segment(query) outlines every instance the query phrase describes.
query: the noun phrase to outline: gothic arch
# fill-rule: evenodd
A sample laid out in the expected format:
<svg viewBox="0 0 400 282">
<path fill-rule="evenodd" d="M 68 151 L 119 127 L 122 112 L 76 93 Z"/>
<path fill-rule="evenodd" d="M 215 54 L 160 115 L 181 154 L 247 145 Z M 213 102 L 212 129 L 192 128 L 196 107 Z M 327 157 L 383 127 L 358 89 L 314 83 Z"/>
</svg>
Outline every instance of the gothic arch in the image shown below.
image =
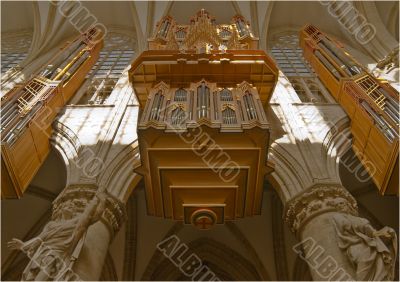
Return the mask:
<svg viewBox="0 0 400 282">
<path fill-rule="evenodd" d="M 310 172 L 299 160 L 295 155 L 298 152 L 307 148 L 308 144 L 300 140 L 296 140 L 290 144 L 275 142 L 271 145 L 269 159 L 275 163 L 275 171 L 267 178 L 273 185 L 281 199 L 283 201 L 292 197 L 296 194 L 306 189 L 315 184 L 313 177 Z M 350 136 L 349 122 L 347 116 L 332 122 L 329 125 L 329 129 L 327 129 L 321 145 L 318 144 L 319 152 L 327 172 L 330 177 L 340 182 L 339 167 L 340 157 L 351 147 Z"/>
<path fill-rule="evenodd" d="M 258 274 L 262 279 L 267 281 L 271 279 L 267 271 L 258 255 L 256 251 L 247 238 L 234 222 L 225 222 L 226 226 L 231 233 L 243 244 L 248 252 L 255 267 L 258 273 Z"/>
<path fill-rule="evenodd" d="M 189 251 L 190 253 L 194 253 L 200 257 L 203 263 L 204 263 L 222 280 L 227 279 L 231 280 L 252 281 L 259 281 L 263 279 L 258 274 L 253 264 L 241 255 L 224 244 L 207 237 L 203 237 L 188 243 Z M 142 280 L 146 280 L 161 281 L 159 280 L 174 281 L 184 278 L 178 267 L 177 267 L 166 258 L 165 259 L 160 251 L 159 254 L 162 258 L 161 262 L 157 265 L 156 269 L 150 274 L 149 279 L 142 278 Z"/>
<path fill-rule="evenodd" d="M 266 11 L 265 10 L 264 22 L 258 24 L 260 24 L 260 47 L 265 50 L 267 50 L 268 39 L 269 35 L 269 27 L 271 16 L 272 11 L 274 6 L 274 1 L 268 1 Z"/>
<path fill-rule="evenodd" d="M 79 176 L 79 169 L 76 165 L 81 144 L 77 135 L 71 130 L 66 126 L 58 120 L 54 124 L 54 132 L 51 141 L 52 144 L 63 160 L 66 167 L 66 180 L 67 186 L 71 183 L 78 182 Z"/>
<path fill-rule="evenodd" d="M 132 191 L 135 189 L 141 178 L 138 174 L 132 172 L 132 168 L 138 167 L 140 165 L 139 150 L 137 139 L 135 141 L 124 147 L 107 165 L 104 170 L 105 173 L 101 174 L 101 178 L 99 180 L 99 187 L 118 187 L 119 189 L 112 190 L 115 196 L 124 195 L 124 202 L 126 202 L 131 193 L 128 191 Z"/>
</svg>

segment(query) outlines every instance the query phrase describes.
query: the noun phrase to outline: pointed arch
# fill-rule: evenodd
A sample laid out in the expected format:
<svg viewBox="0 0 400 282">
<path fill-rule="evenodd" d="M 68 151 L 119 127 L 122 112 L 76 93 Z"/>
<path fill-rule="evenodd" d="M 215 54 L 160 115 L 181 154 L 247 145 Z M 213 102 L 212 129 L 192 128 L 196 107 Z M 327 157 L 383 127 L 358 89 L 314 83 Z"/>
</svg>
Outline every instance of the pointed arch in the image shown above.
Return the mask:
<svg viewBox="0 0 400 282">
<path fill-rule="evenodd" d="M 218 278 L 222 280 L 227 279 L 235 281 L 239 280 L 244 281 L 258 281 L 262 280 L 253 264 L 248 260 L 228 246 L 211 238 L 206 237 L 202 237 L 193 241 L 188 244 L 188 252 L 196 254 L 202 261 L 206 265 L 215 273 Z M 190 279 L 190 277 L 183 276 L 179 268 L 169 261 L 169 259 L 164 257 L 162 253 L 157 251 L 159 255 L 162 259 L 153 272 L 148 276 L 149 280 L 158 281 L 162 280 L 171 281 L 175 281 L 183 278 Z"/>
</svg>

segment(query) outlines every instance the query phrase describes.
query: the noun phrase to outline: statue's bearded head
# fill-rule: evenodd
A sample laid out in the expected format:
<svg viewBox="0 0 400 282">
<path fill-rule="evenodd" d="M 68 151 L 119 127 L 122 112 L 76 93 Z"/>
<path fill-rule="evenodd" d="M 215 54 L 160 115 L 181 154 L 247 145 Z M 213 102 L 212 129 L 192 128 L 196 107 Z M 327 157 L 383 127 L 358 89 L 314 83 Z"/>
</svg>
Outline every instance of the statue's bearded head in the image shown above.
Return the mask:
<svg viewBox="0 0 400 282">
<path fill-rule="evenodd" d="M 61 210 L 62 218 L 65 219 L 70 219 L 72 218 L 74 214 L 73 207 L 74 207 L 71 201 L 68 201 L 63 207 Z"/>
</svg>

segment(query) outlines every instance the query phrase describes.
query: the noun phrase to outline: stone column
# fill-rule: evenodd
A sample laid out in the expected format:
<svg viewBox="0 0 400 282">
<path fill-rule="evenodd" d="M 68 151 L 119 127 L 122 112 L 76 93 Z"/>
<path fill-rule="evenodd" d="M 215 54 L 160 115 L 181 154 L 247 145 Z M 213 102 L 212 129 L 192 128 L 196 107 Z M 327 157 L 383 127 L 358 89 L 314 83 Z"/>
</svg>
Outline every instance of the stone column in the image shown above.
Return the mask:
<svg viewBox="0 0 400 282">
<path fill-rule="evenodd" d="M 397 236 L 393 229 L 385 227 L 377 232 L 367 220 L 358 216 L 357 205 L 356 201 L 345 188 L 339 184 L 335 185 L 331 184 L 327 185 L 317 184 L 306 190 L 287 202 L 285 209 L 285 220 L 301 242 L 292 248 L 309 264 L 311 274 L 314 280 L 329 280 L 333 281 L 354 280 L 360 281 L 393 280 L 397 251 Z"/>
<path fill-rule="evenodd" d="M 101 217 L 98 221 L 91 225 L 87 230 L 81 250 L 75 262 L 72 269 L 80 278 L 80 280 L 99 280 L 110 243 L 122 225 L 126 218 L 125 204 L 109 193 L 106 193 L 107 197 L 106 198 L 105 207 Z M 94 198 L 98 188 L 94 185 L 70 185 L 63 193 L 53 205 L 56 207 L 61 204 L 61 205 L 66 201 L 76 199 L 76 198 L 88 201 Z"/>
<path fill-rule="evenodd" d="M 99 280 L 109 245 L 114 235 L 119 229 L 126 216 L 124 204 L 107 192 L 99 191 L 97 186 L 92 184 L 75 184 L 67 187 L 53 203 L 53 210 L 52 217 L 38 236 L 26 242 L 14 239 L 9 243 L 9 247 L 23 251 L 31 259 L 22 275 L 22 280 L 30 281 L 35 280 L 53 281 L 68 280 L 80 281 L 85 280 Z"/>
</svg>

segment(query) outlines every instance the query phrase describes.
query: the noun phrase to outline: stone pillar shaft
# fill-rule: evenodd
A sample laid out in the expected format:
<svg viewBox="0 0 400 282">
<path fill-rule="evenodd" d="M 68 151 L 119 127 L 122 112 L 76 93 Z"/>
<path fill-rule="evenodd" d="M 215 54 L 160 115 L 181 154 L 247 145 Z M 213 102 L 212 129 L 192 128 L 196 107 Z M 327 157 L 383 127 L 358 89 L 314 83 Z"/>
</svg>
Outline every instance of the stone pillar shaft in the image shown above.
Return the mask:
<svg viewBox="0 0 400 282">
<path fill-rule="evenodd" d="M 9 243 L 11 247 L 22 251 L 29 257 L 30 261 L 23 272 L 22 280 L 26 281 L 41 280 L 48 281 L 71 280 L 75 281 L 90 280 L 99 280 L 110 243 L 114 235 L 119 229 L 122 223 L 126 219 L 124 204 L 105 191 L 100 191 L 96 185 L 90 184 L 78 184 L 68 186 L 53 203 L 53 211 L 51 220 L 47 223 L 39 235 L 26 242 L 15 239 Z"/>
<path fill-rule="evenodd" d="M 367 220 L 358 216 L 356 201 L 343 186 L 329 184 L 331 185 L 316 185 L 308 189 L 288 202 L 286 206 L 285 219 L 289 224 L 291 229 L 301 242 L 292 248 L 298 255 L 308 263 L 313 280 L 345 281 L 350 280 L 378 281 L 383 280 L 394 280 L 394 267 L 397 255 L 397 236 L 393 229 L 386 227 L 378 231 L 374 229 Z"/>
</svg>

